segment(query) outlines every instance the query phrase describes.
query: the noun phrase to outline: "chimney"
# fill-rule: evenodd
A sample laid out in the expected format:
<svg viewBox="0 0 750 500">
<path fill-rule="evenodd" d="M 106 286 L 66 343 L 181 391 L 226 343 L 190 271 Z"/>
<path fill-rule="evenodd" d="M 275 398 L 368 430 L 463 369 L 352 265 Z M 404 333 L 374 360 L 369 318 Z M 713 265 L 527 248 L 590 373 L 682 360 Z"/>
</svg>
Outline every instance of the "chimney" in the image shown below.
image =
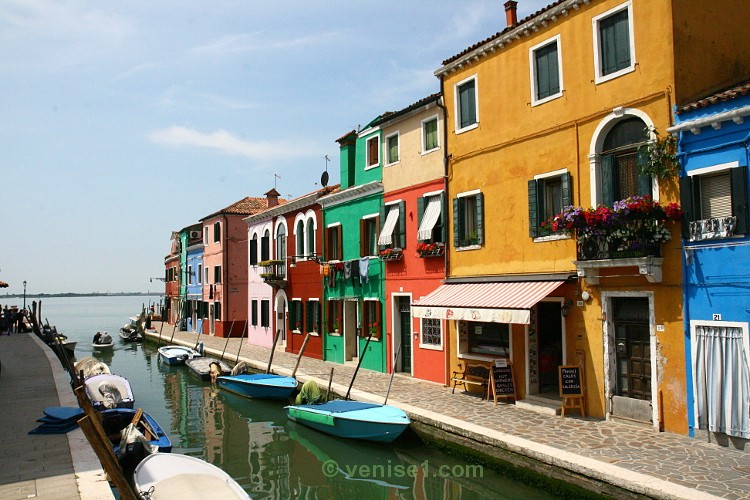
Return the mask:
<svg viewBox="0 0 750 500">
<path fill-rule="evenodd" d="M 280 195 L 276 190 L 277 189 L 273 188 L 271 190 L 266 193 L 265 194 L 265 195 L 267 199 L 267 207 L 270 208 L 277 206 L 279 204 L 278 199 Z"/>
<path fill-rule="evenodd" d="M 517 1 L 512 0 L 508 0 L 508 1 L 504 3 L 504 6 L 506 14 L 506 18 L 507 26 L 510 27 L 517 24 Z"/>
</svg>

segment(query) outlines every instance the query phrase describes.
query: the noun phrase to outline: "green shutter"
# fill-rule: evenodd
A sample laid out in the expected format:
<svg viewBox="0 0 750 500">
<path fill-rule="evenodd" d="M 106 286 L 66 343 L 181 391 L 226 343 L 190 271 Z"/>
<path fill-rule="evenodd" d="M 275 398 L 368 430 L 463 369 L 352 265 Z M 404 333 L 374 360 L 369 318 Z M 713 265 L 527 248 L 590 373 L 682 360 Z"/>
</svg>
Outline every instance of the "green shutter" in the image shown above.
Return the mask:
<svg viewBox="0 0 750 500">
<path fill-rule="evenodd" d="M 405 202 L 401 201 L 399 204 L 398 229 L 399 230 L 398 237 L 398 246 L 402 249 L 406 247 L 405 227 L 406 225 L 405 206 Z"/>
<path fill-rule="evenodd" d="M 483 193 L 478 193 L 476 196 L 476 225 L 478 240 L 478 242 L 481 246 L 484 242 L 484 223 L 483 225 L 484 218 Z"/>
<path fill-rule="evenodd" d="M 569 206 L 573 204 L 573 192 L 572 175 L 568 172 L 561 175 L 561 186 L 562 206 L 563 208 Z"/>
<path fill-rule="evenodd" d="M 291 304 L 289 311 L 289 326 L 290 330 L 292 330 L 296 329 L 297 317 L 297 301 L 293 301 L 289 304 Z"/>
<path fill-rule="evenodd" d="M 447 241 L 447 233 L 446 235 L 447 227 L 447 218 L 446 199 L 445 192 L 441 192 L 439 196 L 440 196 L 441 213 L 439 218 L 439 222 L 441 231 L 441 241 L 446 244 Z"/>
<path fill-rule="evenodd" d="M 461 205 L 458 198 L 454 198 L 452 201 L 453 205 L 453 241 L 454 247 L 461 247 L 461 238 L 463 226 L 463 223 L 461 219 L 460 207 Z"/>
<path fill-rule="evenodd" d="M 420 196 L 417 200 L 417 214 L 418 218 L 417 223 L 417 227 L 421 226 L 421 223 L 425 208 L 425 198 Z"/>
<path fill-rule="evenodd" d="M 737 218 L 736 223 L 735 234 L 748 234 L 748 210 L 747 177 L 747 166 L 740 166 L 742 167 L 731 168 L 732 209 L 733 215 Z"/>
<path fill-rule="evenodd" d="M 694 189 L 692 177 L 686 176 L 680 178 L 680 195 L 681 207 L 684 214 L 681 221 L 682 237 L 687 241 L 690 237 L 689 227 L 691 221 L 698 220 L 698 214 L 695 213 L 695 208 L 698 206 L 694 204 Z"/>
<path fill-rule="evenodd" d="M 253 239 L 251 239 L 250 248 L 250 264 L 252 265 L 256 265 L 258 261 L 258 250 L 257 246 L 258 242 L 257 238 Z"/>
<path fill-rule="evenodd" d="M 311 303 L 308 299 L 306 306 L 305 313 L 306 322 L 305 320 L 305 331 L 308 332 L 314 331 L 314 311 Z"/>
<path fill-rule="evenodd" d="M 644 148 L 639 148 L 637 152 L 637 166 L 639 174 L 637 178 L 638 192 L 639 195 L 652 195 L 652 180 L 650 175 L 640 173 L 640 165 L 644 165 L 648 163 L 648 154 Z"/>
<path fill-rule="evenodd" d="M 538 183 L 537 180 L 529 180 L 528 185 L 529 218 L 529 233 L 530 237 L 534 238 L 538 236 L 539 222 L 539 213 L 537 187 Z"/>
<path fill-rule="evenodd" d="M 601 160 L 601 172 L 602 204 L 609 207 L 612 207 L 614 203 L 614 155 L 610 154 L 608 155 L 602 155 Z"/>
</svg>

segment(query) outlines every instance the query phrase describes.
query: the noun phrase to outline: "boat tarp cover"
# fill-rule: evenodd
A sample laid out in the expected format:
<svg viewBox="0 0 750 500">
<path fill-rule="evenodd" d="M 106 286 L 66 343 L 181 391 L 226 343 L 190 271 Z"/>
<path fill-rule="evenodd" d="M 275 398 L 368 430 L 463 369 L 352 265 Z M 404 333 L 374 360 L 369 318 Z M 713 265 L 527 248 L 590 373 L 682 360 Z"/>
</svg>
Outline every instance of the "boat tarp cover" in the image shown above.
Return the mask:
<svg viewBox="0 0 750 500">
<path fill-rule="evenodd" d="M 333 415 L 325 413 L 319 413 L 307 411 L 306 410 L 293 407 L 289 407 L 289 416 L 298 419 L 330 426 L 334 426 L 334 419 Z"/>
<path fill-rule="evenodd" d="M 331 401 L 322 405 L 313 405 L 312 407 L 321 411 L 325 411 L 333 413 L 341 413 L 379 407 L 383 406 L 379 404 L 361 402 L 340 400 L 338 401 Z"/>
</svg>

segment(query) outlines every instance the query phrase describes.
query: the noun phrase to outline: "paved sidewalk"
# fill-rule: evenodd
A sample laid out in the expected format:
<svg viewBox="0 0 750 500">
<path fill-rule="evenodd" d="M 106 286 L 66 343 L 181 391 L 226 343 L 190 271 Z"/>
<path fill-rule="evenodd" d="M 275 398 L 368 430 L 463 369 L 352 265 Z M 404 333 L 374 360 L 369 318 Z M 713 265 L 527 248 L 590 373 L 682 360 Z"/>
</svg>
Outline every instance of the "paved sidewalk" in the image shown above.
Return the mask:
<svg viewBox="0 0 750 500">
<path fill-rule="evenodd" d="M 2 434 L 0 441 L 0 499 L 19 499 L 68 500 L 79 499 L 94 500 L 114 498 L 98 459 L 79 428 L 66 434 L 31 435 L 27 434 L 40 424 L 35 420 L 42 417 L 44 408 L 51 406 L 77 406 L 77 401 L 70 387 L 70 379 L 52 350 L 33 334 L 14 334 L 10 336 L 0 336 L 0 361 L 2 368 L 0 375 L 0 427 Z"/>
<path fill-rule="evenodd" d="M 647 428 L 617 422 L 546 415 L 509 404 L 494 404 L 463 393 L 451 394 L 450 388 L 397 374 L 387 403 L 402 408 L 415 421 L 431 424 L 463 437 L 511 451 L 566 470 L 612 484 L 638 494 L 659 498 L 750 498 L 750 454 L 670 433 L 659 433 Z M 271 349 L 251 345 L 238 339 L 227 339 L 177 330 L 172 343 L 195 346 L 198 340 L 203 341 L 207 355 L 220 355 L 226 348 L 224 359 L 233 363 L 238 357 L 259 369 L 266 369 Z M 327 386 L 330 367 L 334 367 L 333 390 L 341 395 L 346 392 L 354 371 L 353 366 L 330 363 L 304 357 L 297 372 L 299 381 L 315 379 L 321 387 Z M 383 402 L 391 375 L 360 369 L 350 396 L 355 400 Z M 290 374 L 296 361 L 296 355 L 277 350 L 273 359 L 273 372 L 286 375 Z M 161 344 L 168 343 L 173 333 L 173 326 L 165 324 L 161 334 Z M 154 323 L 158 331 L 162 323 Z"/>
</svg>

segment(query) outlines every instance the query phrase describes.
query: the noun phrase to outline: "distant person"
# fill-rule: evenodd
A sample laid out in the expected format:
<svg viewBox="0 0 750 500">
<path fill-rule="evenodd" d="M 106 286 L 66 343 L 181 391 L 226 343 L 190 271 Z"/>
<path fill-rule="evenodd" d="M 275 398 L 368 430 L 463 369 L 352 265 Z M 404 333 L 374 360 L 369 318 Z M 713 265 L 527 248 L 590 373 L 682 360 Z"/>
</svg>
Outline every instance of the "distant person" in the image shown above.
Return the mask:
<svg viewBox="0 0 750 500">
<path fill-rule="evenodd" d="M 102 336 L 101 332 L 97 332 L 94 337 L 93 340 L 93 342 L 94 344 L 98 344 L 102 343 L 101 340 Z"/>
<path fill-rule="evenodd" d="M 210 368 L 209 372 L 212 385 L 213 384 L 215 384 L 219 375 L 221 375 L 222 370 L 220 364 L 217 362 L 211 362 L 209 366 Z"/>
<path fill-rule="evenodd" d="M 151 329 L 151 325 L 152 321 L 151 317 L 151 313 L 149 313 L 146 318 L 145 323 L 145 329 L 147 329 L 147 330 Z"/>
<path fill-rule="evenodd" d="M 112 337 L 105 331 L 102 335 L 100 339 L 100 343 L 103 344 L 108 344 L 112 343 Z"/>
</svg>

